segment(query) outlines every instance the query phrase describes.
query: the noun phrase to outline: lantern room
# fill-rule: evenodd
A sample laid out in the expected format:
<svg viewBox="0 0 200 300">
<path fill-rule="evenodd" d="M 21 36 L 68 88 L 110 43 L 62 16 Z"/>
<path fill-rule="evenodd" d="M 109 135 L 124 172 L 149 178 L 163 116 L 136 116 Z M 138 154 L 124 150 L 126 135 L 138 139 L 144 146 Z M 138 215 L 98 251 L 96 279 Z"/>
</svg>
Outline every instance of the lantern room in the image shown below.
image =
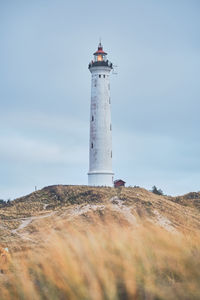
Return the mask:
<svg viewBox="0 0 200 300">
<path fill-rule="evenodd" d="M 106 61 L 107 59 L 107 53 L 103 51 L 103 46 L 101 45 L 101 41 L 98 46 L 98 50 L 94 53 L 94 60 L 95 62 L 99 62 Z"/>
<path fill-rule="evenodd" d="M 108 61 L 107 57 L 107 53 L 103 51 L 103 47 L 101 43 L 101 41 L 98 46 L 98 50 L 93 54 L 94 56 L 94 62 L 93 60 L 90 62 L 88 67 L 89 69 L 93 67 L 97 67 L 101 66 L 108 67 L 112 69 L 113 69 L 112 63 L 109 61 Z"/>
</svg>

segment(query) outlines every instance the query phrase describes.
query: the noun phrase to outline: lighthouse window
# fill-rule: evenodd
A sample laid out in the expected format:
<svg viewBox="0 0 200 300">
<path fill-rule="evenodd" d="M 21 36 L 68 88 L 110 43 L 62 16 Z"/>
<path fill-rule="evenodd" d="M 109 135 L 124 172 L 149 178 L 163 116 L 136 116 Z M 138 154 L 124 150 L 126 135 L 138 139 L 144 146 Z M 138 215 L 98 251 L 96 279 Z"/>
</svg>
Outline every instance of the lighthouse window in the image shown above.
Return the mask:
<svg viewBox="0 0 200 300">
<path fill-rule="evenodd" d="M 99 75 L 99 78 L 101 78 L 101 75 Z"/>
<path fill-rule="evenodd" d="M 94 121 L 94 116 L 92 116 L 92 121 Z"/>
<path fill-rule="evenodd" d="M 93 148 L 93 143 L 91 143 L 91 148 Z"/>
<path fill-rule="evenodd" d="M 112 130 L 112 125 L 110 123 L 110 130 Z"/>
<path fill-rule="evenodd" d="M 105 78 L 105 75 L 102 76 Z"/>
<path fill-rule="evenodd" d="M 111 98 L 109 96 L 109 104 L 111 104 Z"/>
</svg>

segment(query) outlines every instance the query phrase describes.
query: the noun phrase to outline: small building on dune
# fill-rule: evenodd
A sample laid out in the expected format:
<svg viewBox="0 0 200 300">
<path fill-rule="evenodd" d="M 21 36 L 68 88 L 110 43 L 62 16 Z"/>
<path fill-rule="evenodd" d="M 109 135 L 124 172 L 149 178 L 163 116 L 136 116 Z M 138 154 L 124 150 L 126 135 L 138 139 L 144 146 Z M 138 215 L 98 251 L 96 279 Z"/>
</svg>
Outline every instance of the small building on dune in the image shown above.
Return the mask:
<svg viewBox="0 0 200 300">
<path fill-rule="evenodd" d="M 117 187 L 125 186 L 125 184 L 126 182 L 120 179 L 114 181 L 114 185 L 115 189 Z"/>
</svg>

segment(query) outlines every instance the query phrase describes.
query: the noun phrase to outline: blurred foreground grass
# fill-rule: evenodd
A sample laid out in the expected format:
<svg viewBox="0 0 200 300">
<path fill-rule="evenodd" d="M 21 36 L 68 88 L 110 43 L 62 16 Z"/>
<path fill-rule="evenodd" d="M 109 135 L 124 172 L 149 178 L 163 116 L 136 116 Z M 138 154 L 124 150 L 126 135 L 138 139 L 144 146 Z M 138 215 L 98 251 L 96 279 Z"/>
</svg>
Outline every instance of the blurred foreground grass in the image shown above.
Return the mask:
<svg viewBox="0 0 200 300">
<path fill-rule="evenodd" d="M 21 299 L 27 300 L 42 299 L 54 300 L 63 299 L 99 300 L 104 299 L 112 300 L 119 299 L 125 300 L 130 299 L 179 299 L 183 300 L 200 299 L 200 238 L 198 233 L 174 234 L 166 231 L 149 223 L 135 226 L 120 223 L 111 217 L 102 219 L 95 217 L 91 222 L 80 221 L 75 223 L 66 222 L 58 225 L 56 230 L 42 230 L 38 228 L 41 243 L 27 250 L 12 254 L 8 268 L 5 274 L 1 275 L 0 282 L 0 300 Z"/>
</svg>

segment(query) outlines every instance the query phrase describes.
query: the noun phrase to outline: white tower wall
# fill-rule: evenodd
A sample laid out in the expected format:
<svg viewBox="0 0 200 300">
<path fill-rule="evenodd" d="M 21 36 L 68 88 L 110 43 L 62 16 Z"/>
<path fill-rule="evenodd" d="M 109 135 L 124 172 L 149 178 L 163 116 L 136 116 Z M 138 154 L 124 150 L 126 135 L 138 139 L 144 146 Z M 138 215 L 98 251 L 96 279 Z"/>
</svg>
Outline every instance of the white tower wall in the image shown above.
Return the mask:
<svg viewBox="0 0 200 300">
<path fill-rule="evenodd" d="M 92 186 L 113 186 L 113 177 L 114 173 L 112 171 L 112 135 L 111 112 L 110 89 L 110 82 L 109 78 L 112 67 L 106 66 L 93 66 L 89 68 L 92 75 L 91 92 L 91 99 L 90 122 L 90 142 L 89 161 L 88 184 Z"/>
</svg>

